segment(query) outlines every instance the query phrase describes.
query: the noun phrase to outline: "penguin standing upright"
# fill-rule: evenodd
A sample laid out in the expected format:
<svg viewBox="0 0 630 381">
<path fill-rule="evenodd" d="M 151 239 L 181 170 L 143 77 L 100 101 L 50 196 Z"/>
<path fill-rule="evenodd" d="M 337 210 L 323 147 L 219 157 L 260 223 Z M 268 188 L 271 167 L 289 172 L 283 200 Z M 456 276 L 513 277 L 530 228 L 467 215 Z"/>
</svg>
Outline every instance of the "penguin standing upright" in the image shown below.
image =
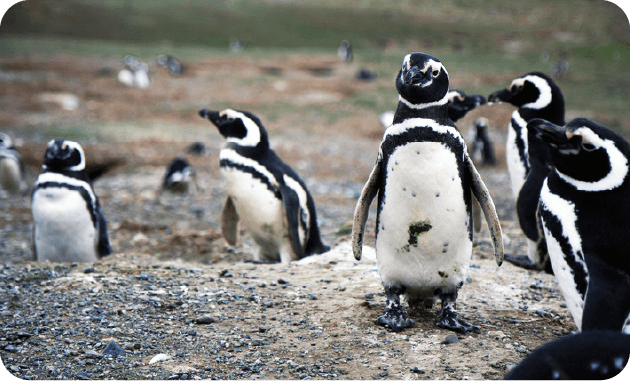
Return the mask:
<svg viewBox="0 0 630 381">
<path fill-rule="evenodd" d="M 221 227 L 223 236 L 230 245 L 235 245 L 237 238 L 237 226 L 240 219 L 261 249 L 254 255 L 254 260 L 290 262 L 313 254 L 320 254 L 330 249 L 322 243 L 318 226 L 314 201 L 305 184 L 293 170 L 281 160 L 269 146 L 267 133 L 259 119 L 249 112 L 226 109 L 220 112 L 203 109 L 198 114 L 213 123 L 227 140 L 227 144 L 220 152 L 220 170 L 227 183 L 228 196 L 221 215 Z"/>
<path fill-rule="evenodd" d="M 513 80 L 507 88 L 492 93 L 488 98 L 488 102 L 507 102 L 519 108 L 513 112 L 509 127 L 506 145 L 506 159 L 511 182 L 512 192 L 516 202 L 517 213 L 521 228 L 528 239 L 527 256 L 516 256 L 506 255 L 505 260 L 518 266 L 530 269 L 544 269 L 549 272 L 551 271 L 544 239 L 539 233 L 536 212 L 542 184 L 550 169 L 550 160 L 547 148 L 542 142 L 534 138 L 533 132 L 528 130 L 527 122 L 535 118 L 541 118 L 559 125 L 564 125 L 565 105 L 563 96 L 558 86 L 545 74 L 538 72 L 532 72 Z"/>
<path fill-rule="evenodd" d="M 53 139 L 48 143 L 41 172 L 37 179 L 32 195 L 33 237 L 33 248 L 37 260 L 56 262 L 93 262 L 111 253 L 105 218 L 102 213 L 99 200 L 85 171 L 85 157 L 81 145 L 73 141 L 61 139 Z"/>
<path fill-rule="evenodd" d="M 169 191 L 174 193 L 187 194 L 192 187 L 195 193 L 198 189 L 196 176 L 196 172 L 187 160 L 183 156 L 178 156 L 171 161 L 166 168 L 166 172 L 164 175 L 160 189 L 157 194 L 157 201 L 160 202 L 164 191 Z"/>
<path fill-rule="evenodd" d="M 13 141 L 9 135 L 4 133 L 0 133 L 0 191 L 5 191 L 12 194 L 23 193 L 27 192 L 27 186 L 25 180 L 26 170 L 20 154 L 15 148 Z"/>
<path fill-rule="evenodd" d="M 539 211 L 554 273 L 565 298 L 567 306 L 580 330 L 615 330 L 630 334 L 630 253 L 628 246 L 630 235 L 630 144 L 618 134 L 588 119 L 579 118 L 571 121 L 565 126 L 559 126 L 541 119 L 534 119 L 528 123 L 528 128 L 536 132 L 539 139 L 548 146 L 553 167 L 542 187 Z"/>
<path fill-rule="evenodd" d="M 448 117 L 448 72 L 439 60 L 425 53 L 412 53 L 405 56 L 401 69 L 396 79 L 399 101 L 392 126 L 387 128 L 380 146 L 376 163 L 356 205 L 352 230 L 353 252 L 358 261 L 361 257 L 365 226 L 371 201 L 378 195 L 376 226 L 376 247 L 377 265 L 387 298 L 386 313 L 378 318 L 377 323 L 398 331 L 413 325 L 400 302 L 400 296 L 405 295 L 410 307 L 431 306 L 438 296 L 443 302 L 438 326 L 460 332 L 478 331 L 477 327 L 457 317 L 456 302 L 458 291 L 464 283 L 472 252 L 471 190 L 482 206 L 493 238 L 497 264 L 502 264 L 503 250 L 501 227 L 490 195 L 468 155 L 466 145 L 455 125 Z"/>
</svg>

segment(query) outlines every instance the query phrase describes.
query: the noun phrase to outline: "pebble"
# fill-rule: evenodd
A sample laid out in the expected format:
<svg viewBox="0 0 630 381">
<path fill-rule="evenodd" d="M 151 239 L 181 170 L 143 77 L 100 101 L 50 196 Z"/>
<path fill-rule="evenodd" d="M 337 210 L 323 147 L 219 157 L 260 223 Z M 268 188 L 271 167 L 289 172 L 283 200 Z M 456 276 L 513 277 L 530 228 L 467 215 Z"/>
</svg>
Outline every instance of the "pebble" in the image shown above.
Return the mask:
<svg viewBox="0 0 630 381">
<path fill-rule="evenodd" d="M 414 367 L 410 369 L 413 373 L 421 374 L 425 374 L 425 371 L 418 368 L 418 367 Z"/>
<path fill-rule="evenodd" d="M 278 284 L 283 285 L 289 284 L 290 283 L 286 280 L 282 278 L 279 278 L 277 281 Z"/>
<path fill-rule="evenodd" d="M 156 355 L 149 361 L 149 365 L 154 364 L 154 363 L 164 361 L 170 359 L 171 357 L 170 355 L 163 353 L 159 353 L 161 354 Z"/>
<path fill-rule="evenodd" d="M 194 322 L 197 324 L 210 324 L 215 323 L 216 320 L 212 317 L 208 315 L 205 315 L 195 319 Z"/>
<path fill-rule="evenodd" d="M 458 337 L 454 334 L 449 334 L 443 339 L 441 343 L 444 344 L 451 344 L 458 343 L 459 341 Z"/>
<path fill-rule="evenodd" d="M 103 351 L 103 355 L 106 356 L 111 356 L 115 358 L 119 356 L 126 356 L 126 354 L 125 350 L 120 347 L 116 342 L 112 341 L 108 343 Z"/>
<path fill-rule="evenodd" d="M 93 350 L 87 350 L 85 353 L 85 357 L 90 358 L 99 359 L 103 357 L 101 354 Z"/>
</svg>

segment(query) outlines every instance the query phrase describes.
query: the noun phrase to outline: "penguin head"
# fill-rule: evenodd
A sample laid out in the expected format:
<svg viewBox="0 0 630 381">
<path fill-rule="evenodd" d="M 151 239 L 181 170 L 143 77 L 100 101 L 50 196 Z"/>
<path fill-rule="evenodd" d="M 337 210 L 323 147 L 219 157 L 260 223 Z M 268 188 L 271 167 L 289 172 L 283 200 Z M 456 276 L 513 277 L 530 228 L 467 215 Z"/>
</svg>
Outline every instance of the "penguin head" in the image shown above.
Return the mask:
<svg viewBox="0 0 630 381">
<path fill-rule="evenodd" d="M 71 171 L 76 172 L 85 170 L 85 157 L 84 152 L 80 144 L 73 141 L 62 139 L 52 139 L 48 144 L 44 158 L 43 167 L 45 169 L 55 171 Z"/>
<path fill-rule="evenodd" d="M 401 98 L 412 105 L 421 105 L 438 101 L 443 100 L 449 89 L 449 78 L 446 70 L 442 63 L 436 58 L 428 54 L 415 52 L 406 55 L 403 61 L 401 69 L 396 79 L 396 87 Z"/>
<path fill-rule="evenodd" d="M 536 109 L 541 109 L 547 107 L 555 99 L 557 102 L 561 98 L 563 103 L 562 95 L 558 87 L 551 78 L 540 72 L 532 72 L 513 80 L 507 88 L 492 93 L 488 98 L 488 102 L 507 102 L 515 106 Z"/>
<path fill-rule="evenodd" d="M 557 173 L 566 181 L 575 186 L 578 190 L 593 191 L 609 190 L 620 186 L 624 181 L 628 172 L 628 156 L 630 152 L 630 146 L 624 138 L 611 130 L 588 119 L 578 118 L 571 121 L 564 126 L 559 126 L 542 119 L 533 119 L 528 123 L 527 128 L 535 130 L 536 137 L 547 144 Z"/>
<path fill-rule="evenodd" d="M 200 116 L 207 119 L 215 125 L 228 142 L 233 143 L 242 147 L 263 147 L 268 146 L 268 139 L 267 134 L 260 120 L 254 114 L 244 111 L 238 111 L 230 109 L 226 109 L 222 111 L 213 111 L 206 109 L 198 111 Z"/>
<path fill-rule="evenodd" d="M 0 149 L 13 149 L 14 147 L 13 141 L 9 135 L 5 133 L 0 133 Z"/>
</svg>

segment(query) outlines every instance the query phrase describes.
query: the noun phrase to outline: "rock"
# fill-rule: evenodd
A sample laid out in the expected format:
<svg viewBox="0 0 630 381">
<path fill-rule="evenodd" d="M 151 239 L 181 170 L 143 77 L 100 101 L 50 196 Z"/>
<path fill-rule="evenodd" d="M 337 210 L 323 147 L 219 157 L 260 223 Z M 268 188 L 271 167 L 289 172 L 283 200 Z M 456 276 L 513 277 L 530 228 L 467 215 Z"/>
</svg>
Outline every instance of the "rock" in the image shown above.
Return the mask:
<svg viewBox="0 0 630 381">
<path fill-rule="evenodd" d="M 195 319 L 194 322 L 197 324 L 210 324 L 215 323 L 216 320 L 213 317 L 206 315 L 200 317 Z"/>
<path fill-rule="evenodd" d="M 282 278 L 279 278 L 277 281 L 277 283 L 281 285 L 285 285 L 289 283 L 288 281 Z"/>
<path fill-rule="evenodd" d="M 156 355 L 149 361 L 149 365 L 154 364 L 154 363 L 164 361 L 170 359 L 171 357 L 170 355 L 163 353 L 159 353 L 161 354 Z"/>
<path fill-rule="evenodd" d="M 414 367 L 410 369 L 413 373 L 421 374 L 425 374 L 425 371 L 418 368 L 418 367 Z"/>
<path fill-rule="evenodd" d="M 103 356 L 97 352 L 93 350 L 87 350 L 85 353 L 85 357 L 89 358 L 98 359 L 102 358 Z"/>
<path fill-rule="evenodd" d="M 451 335 L 447 335 L 441 343 L 444 344 L 451 344 L 458 343 L 459 341 L 458 337 L 454 334 L 449 334 Z"/>
<path fill-rule="evenodd" d="M 86 372 L 82 371 L 80 371 L 75 374 L 75 378 L 81 380 L 88 380 L 92 378 L 90 374 Z"/>
<path fill-rule="evenodd" d="M 103 351 L 103 355 L 107 356 L 111 356 L 115 358 L 119 356 L 125 356 L 126 354 L 125 350 L 120 347 L 116 342 L 113 341 L 108 343 Z"/>
</svg>

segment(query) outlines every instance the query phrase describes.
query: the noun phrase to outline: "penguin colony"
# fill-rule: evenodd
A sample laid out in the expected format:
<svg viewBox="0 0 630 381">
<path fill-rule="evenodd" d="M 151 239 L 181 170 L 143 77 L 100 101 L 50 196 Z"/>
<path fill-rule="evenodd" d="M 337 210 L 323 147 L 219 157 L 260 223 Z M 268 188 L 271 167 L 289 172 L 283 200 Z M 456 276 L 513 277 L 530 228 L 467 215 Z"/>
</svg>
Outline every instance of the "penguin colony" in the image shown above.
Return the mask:
<svg viewBox="0 0 630 381">
<path fill-rule="evenodd" d="M 630 145 L 622 136 L 591 120 L 580 118 L 564 123 L 564 99 L 558 86 L 547 75 L 535 71 L 513 80 L 508 87 L 489 95 L 488 103 L 507 102 L 516 107 L 508 127 L 506 159 L 520 224 L 529 242 L 526 256 L 506 259 L 519 266 L 553 272 L 580 333 L 555 340 L 538 349 L 505 377 L 511 379 L 607 378 L 619 373 L 628 362 L 630 323 L 630 265 L 626 245 L 629 237 Z M 376 238 L 377 265 L 387 299 L 385 312 L 376 322 L 396 332 L 414 326 L 399 298 L 405 296 L 410 308 L 429 307 L 439 298 L 442 304 L 437 326 L 463 333 L 480 330 L 457 315 L 456 295 L 463 286 L 472 251 L 472 194 L 481 204 L 492 236 L 497 265 L 504 259 L 501 227 L 491 198 L 468 153 L 467 147 L 454 122 L 487 100 L 482 96 L 449 89 L 448 71 L 438 59 L 422 52 L 406 55 L 396 79 L 399 101 L 396 111 L 381 118 L 386 129 L 374 165 L 355 208 L 352 238 L 354 257 L 360 261 L 369 206 L 377 195 Z M 215 125 L 227 142 L 220 152 L 220 169 L 227 186 L 227 196 L 220 219 L 223 236 L 230 245 L 236 245 L 240 220 L 260 248 L 253 259 L 285 263 L 330 250 L 321 240 L 313 198 L 298 175 L 272 151 L 262 121 L 250 112 L 228 109 L 217 111 L 202 110 L 198 113 Z M 31 196 L 33 223 L 33 250 L 36 260 L 72 262 L 97 261 L 111 253 L 105 218 L 85 167 L 85 156 L 80 143 L 55 138 L 48 143 L 42 167 Z M 13 193 L 25 191 L 24 166 L 8 134 L 0 134 L 0 184 L 3 191 Z M 169 163 L 161 188 L 186 191 L 193 170 L 183 157 Z M 126 85 L 144 87 L 150 83 L 147 65 L 134 56 L 123 58 L 126 68 L 118 77 Z M 471 157 L 480 145 L 486 163 L 495 163 L 487 133 L 488 121 L 480 117 L 475 123 L 475 137 Z M 157 64 L 169 69 L 174 76 L 181 74 L 181 63 L 168 55 L 159 55 Z M 350 44 L 342 43 L 339 56 L 348 63 L 352 58 Z"/>
</svg>

